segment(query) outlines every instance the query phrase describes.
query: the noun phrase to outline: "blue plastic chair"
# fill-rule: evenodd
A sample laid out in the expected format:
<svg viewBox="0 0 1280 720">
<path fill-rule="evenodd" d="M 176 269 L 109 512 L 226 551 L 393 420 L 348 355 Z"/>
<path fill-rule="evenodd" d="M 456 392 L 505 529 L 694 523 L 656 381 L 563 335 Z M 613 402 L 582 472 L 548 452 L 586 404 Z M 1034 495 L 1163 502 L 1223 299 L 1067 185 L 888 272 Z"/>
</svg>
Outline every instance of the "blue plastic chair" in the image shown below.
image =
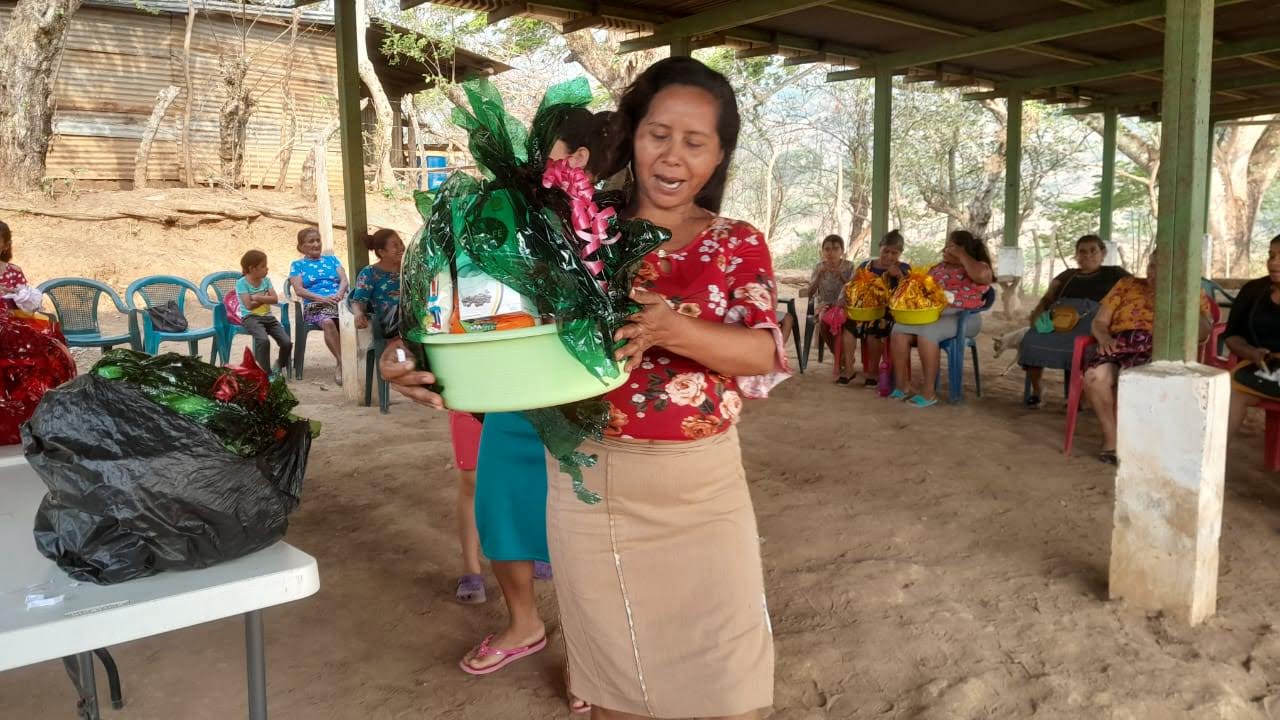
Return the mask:
<svg viewBox="0 0 1280 720">
<path fill-rule="evenodd" d="M 248 334 L 241 325 L 232 322 L 227 318 L 224 300 L 229 293 L 235 292 L 235 284 L 242 277 L 241 273 L 230 271 L 218 271 L 206 276 L 199 285 L 199 291 L 202 296 L 212 299 L 216 304 L 213 310 L 215 333 L 218 343 L 220 362 L 224 365 L 230 362 L 230 353 L 234 337 L 239 334 Z M 287 304 L 283 302 L 278 305 L 281 318 L 281 323 L 287 334 L 291 332 L 291 324 Z"/>
<path fill-rule="evenodd" d="M 57 278 L 42 283 L 37 287 L 52 303 L 67 344 L 72 347 L 99 347 L 106 350 L 118 345 L 127 344 L 135 350 L 142 350 L 142 344 L 135 315 L 129 309 L 120 297 L 111 287 L 99 281 L 82 278 Z M 106 335 L 102 333 L 99 317 L 99 301 L 104 295 L 112 301 L 116 311 L 128 318 L 128 332 L 124 334 Z"/>
<path fill-rule="evenodd" d="M 984 302 L 982 308 L 962 312 L 958 315 L 956 336 L 945 340 L 940 344 L 940 348 L 947 358 L 947 367 L 949 386 L 949 403 L 959 403 L 963 398 L 963 381 L 964 353 L 966 348 L 971 350 L 976 393 L 979 398 L 982 394 L 979 359 L 976 338 L 966 337 L 967 324 L 970 317 L 986 311 L 993 306 L 996 296 L 994 288 L 989 288 L 983 296 Z M 940 386 L 941 372 L 935 381 L 935 389 Z"/>
<path fill-rule="evenodd" d="M 372 341 L 366 353 L 365 397 L 364 406 L 370 408 L 372 401 L 373 384 L 376 377 L 378 392 L 380 413 L 385 414 L 389 412 L 389 399 L 390 394 L 389 383 L 382 377 L 378 363 L 385 349 L 389 338 L 382 336 L 378 327 L 372 326 Z"/>
<path fill-rule="evenodd" d="M 142 331 L 143 351 L 152 355 L 158 353 L 162 342 L 187 342 L 190 356 L 199 355 L 199 341 L 208 338 L 212 340 L 210 363 L 216 362 L 220 346 L 216 329 L 213 325 L 203 328 L 191 328 L 182 332 L 163 332 L 154 328 L 148 308 L 161 306 L 173 300 L 180 311 L 185 311 L 185 303 L 188 293 L 193 294 L 200 305 L 211 310 L 215 310 L 215 304 L 192 282 L 181 277 L 156 275 L 141 278 L 130 284 L 126 291 L 125 300 L 130 310 L 139 318 Z M 139 296 L 143 301 L 141 305 L 135 303 Z"/>
</svg>

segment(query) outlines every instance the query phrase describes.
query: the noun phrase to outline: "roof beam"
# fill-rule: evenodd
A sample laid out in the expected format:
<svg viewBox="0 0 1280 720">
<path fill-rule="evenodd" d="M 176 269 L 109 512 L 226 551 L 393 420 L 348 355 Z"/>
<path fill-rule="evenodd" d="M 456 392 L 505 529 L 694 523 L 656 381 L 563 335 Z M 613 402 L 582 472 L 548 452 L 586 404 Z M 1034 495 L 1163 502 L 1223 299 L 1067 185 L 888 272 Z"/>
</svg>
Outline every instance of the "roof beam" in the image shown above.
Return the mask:
<svg viewBox="0 0 1280 720">
<path fill-rule="evenodd" d="M 1280 112 L 1280 98 L 1270 97 L 1235 103 L 1211 109 L 1210 116 L 1211 120 L 1224 119 L 1234 119 Z"/>
<path fill-rule="evenodd" d="M 509 18 L 528 12 L 528 2 L 509 2 L 487 12 L 486 23 L 491 26 Z"/>
<path fill-rule="evenodd" d="M 1260 73 L 1245 77 L 1232 77 L 1213 83 L 1210 90 L 1213 94 L 1225 93 L 1229 91 L 1275 86 L 1280 85 L 1280 73 Z M 1152 104 L 1158 105 L 1161 100 L 1161 95 L 1157 92 L 1149 93 L 1125 95 L 1115 95 L 1096 100 L 1089 106 L 1093 111 L 1100 112 L 1107 107 L 1127 108 Z"/>
<path fill-rule="evenodd" d="M 888 22 L 956 37 L 974 37 L 984 35 L 990 32 L 979 27 L 958 23 L 868 0 L 835 0 L 829 7 L 862 16 L 869 17 Z M 1017 49 L 1026 53 L 1084 64 L 1091 64 L 1110 61 L 1109 59 L 1090 54 L 1044 44 L 1031 44 Z"/>
<path fill-rule="evenodd" d="M 760 57 L 766 57 L 776 55 L 780 53 L 780 47 L 776 44 L 769 44 L 767 45 L 738 50 L 735 54 L 735 59 L 739 60 Z"/>
<path fill-rule="evenodd" d="M 1163 54 L 1146 57 L 1032 77 L 1015 79 L 1005 85 L 1026 90 L 1057 86 L 1077 85 L 1126 75 L 1159 70 L 1163 67 Z M 1243 57 L 1280 50 L 1280 37 L 1262 37 L 1239 42 L 1225 43 L 1214 48 L 1213 60 L 1218 61 Z"/>
<path fill-rule="evenodd" d="M 649 49 L 668 44 L 673 37 L 690 37 L 722 31 L 824 4 L 826 0 L 738 0 L 710 10 L 673 20 L 656 27 L 652 35 L 621 42 L 619 48 L 620 54 Z"/>
<path fill-rule="evenodd" d="M 1145 0 L 1139 2 L 1114 8 L 1033 24 L 937 44 L 916 50 L 909 50 L 873 58 L 872 62 L 876 67 L 891 69 L 937 62 L 998 51 L 1059 38 L 1067 37 L 1134 23 L 1163 15 L 1165 11 L 1165 0 Z M 1243 0 L 1224 0 L 1229 3 Z"/>
<path fill-rule="evenodd" d="M 607 19 L 602 15 L 593 15 L 583 16 L 564 22 L 561 27 L 561 34 L 571 34 L 586 29 L 601 27 L 605 24 Z"/>
<path fill-rule="evenodd" d="M 818 63 L 828 63 L 830 61 L 826 53 L 819 52 L 811 54 L 797 56 L 786 58 L 783 63 L 784 66 L 795 66 Z"/>
</svg>

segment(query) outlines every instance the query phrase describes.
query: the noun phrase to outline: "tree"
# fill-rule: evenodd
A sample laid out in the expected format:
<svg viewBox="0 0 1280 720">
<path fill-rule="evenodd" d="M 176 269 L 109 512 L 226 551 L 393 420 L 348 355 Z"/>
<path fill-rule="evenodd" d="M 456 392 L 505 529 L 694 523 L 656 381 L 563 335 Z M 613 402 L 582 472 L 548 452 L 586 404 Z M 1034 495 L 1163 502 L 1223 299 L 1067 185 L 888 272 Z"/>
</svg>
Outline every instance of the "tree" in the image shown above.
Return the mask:
<svg viewBox="0 0 1280 720">
<path fill-rule="evenodd" d="M 393 109 L 372 62 L 367 41 L 369 18 L 366 0 L 355 0 L 355 12 L 357 20 L 357 66 L 359 76 L 371 98 L 375 116 L 375 126 L 371 143 L 374 166 L 374 186 L 378 188 L 394 186 L 395 182 L 394 173 L 390 160 L 393 132 Z"/>
<path fill-rule="evenodd" d="M 55 72 L 72 16 L 81 4 L 81 0 L 19 0 L 11 12 L 5 33 L 0 39 L 0 187 L 27 190 L 38 188 L 45 176 L 45 161 L 52 132 L 53 107 L 52 94 Z"/>
<path fill-rule="evenodd" d="M 1206 271 L 1208 275 L 1243 277 L 1249 275 L 1253 228 L 1266 193 L 1280 171 L 1280 117 L 1274 117 L 1275 122 L 1266 125 L 1228 126 L 1217 131 L 1212 146 L 1213 176 L 1217 181 L 1211 184 L 1208 231 L 1214 239 L 1210 264 Z M 1151 217 L 1156 217 L 1158 209 L 1158 183 L 1160 156 L 1159 124 L 1130 125 L 1122 121 L 1118 127 L 1117 148 L 1136 165 L 1148 190 L 1148 204 Z M 1088 127 L 1099 134 L 1103 131 L 1103 120 L 1097 116 L 1086 116 L 1081 119 Z"/>
</svg>

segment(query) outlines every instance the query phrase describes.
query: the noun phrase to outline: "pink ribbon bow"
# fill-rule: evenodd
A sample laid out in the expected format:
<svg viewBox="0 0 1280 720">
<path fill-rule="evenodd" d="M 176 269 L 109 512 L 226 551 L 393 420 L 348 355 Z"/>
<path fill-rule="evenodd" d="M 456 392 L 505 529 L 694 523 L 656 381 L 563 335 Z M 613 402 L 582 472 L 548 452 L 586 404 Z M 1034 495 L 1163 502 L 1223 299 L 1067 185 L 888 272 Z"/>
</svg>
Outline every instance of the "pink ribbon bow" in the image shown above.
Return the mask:
<svg viewBox="0 0 1280 720">
<path fill-rule="evenodd" d="M 587 259 L 603 245 L 610 245 L 617 241 L 618 235 L 609 236 L 609 222 L 616 214 L 613 208 L 601 209 L 593 202 L 594 186 L 583 169 L 571 166 L 567 160 L 549 161 L 542 177 L 542 183 L 545 188 L 559 188 L 570 197 L 572 222 L 575 234 L 585 243 L 579 254 L 589 271 L 599 277 L 604 269 L 604 262 Z"/>
</svg>

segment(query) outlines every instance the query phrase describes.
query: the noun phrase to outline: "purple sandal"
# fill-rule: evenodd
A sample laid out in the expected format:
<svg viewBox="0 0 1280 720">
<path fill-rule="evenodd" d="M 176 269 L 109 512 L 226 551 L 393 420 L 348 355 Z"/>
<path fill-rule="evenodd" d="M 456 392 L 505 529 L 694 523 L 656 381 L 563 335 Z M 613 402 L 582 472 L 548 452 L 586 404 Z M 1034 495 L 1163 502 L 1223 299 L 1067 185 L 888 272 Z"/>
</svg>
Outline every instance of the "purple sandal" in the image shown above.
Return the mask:
<svg viewBox="0 0 1280 720">
<path fill-rule="evenodd" d="M 551 564 L 546 562 L 534 560 L 533 569 L 533 576 L 535 580 L 545 581 L 553 579 L 553 573 Z"/>
<path fill-rule="evenodd" d="M 485 603 L 487 599 L 483 576 L 479 574 L 467 574 L 459 577 L 455 593 L 455 600 L 461 604 L 476 605 Z"/>
</svg>

